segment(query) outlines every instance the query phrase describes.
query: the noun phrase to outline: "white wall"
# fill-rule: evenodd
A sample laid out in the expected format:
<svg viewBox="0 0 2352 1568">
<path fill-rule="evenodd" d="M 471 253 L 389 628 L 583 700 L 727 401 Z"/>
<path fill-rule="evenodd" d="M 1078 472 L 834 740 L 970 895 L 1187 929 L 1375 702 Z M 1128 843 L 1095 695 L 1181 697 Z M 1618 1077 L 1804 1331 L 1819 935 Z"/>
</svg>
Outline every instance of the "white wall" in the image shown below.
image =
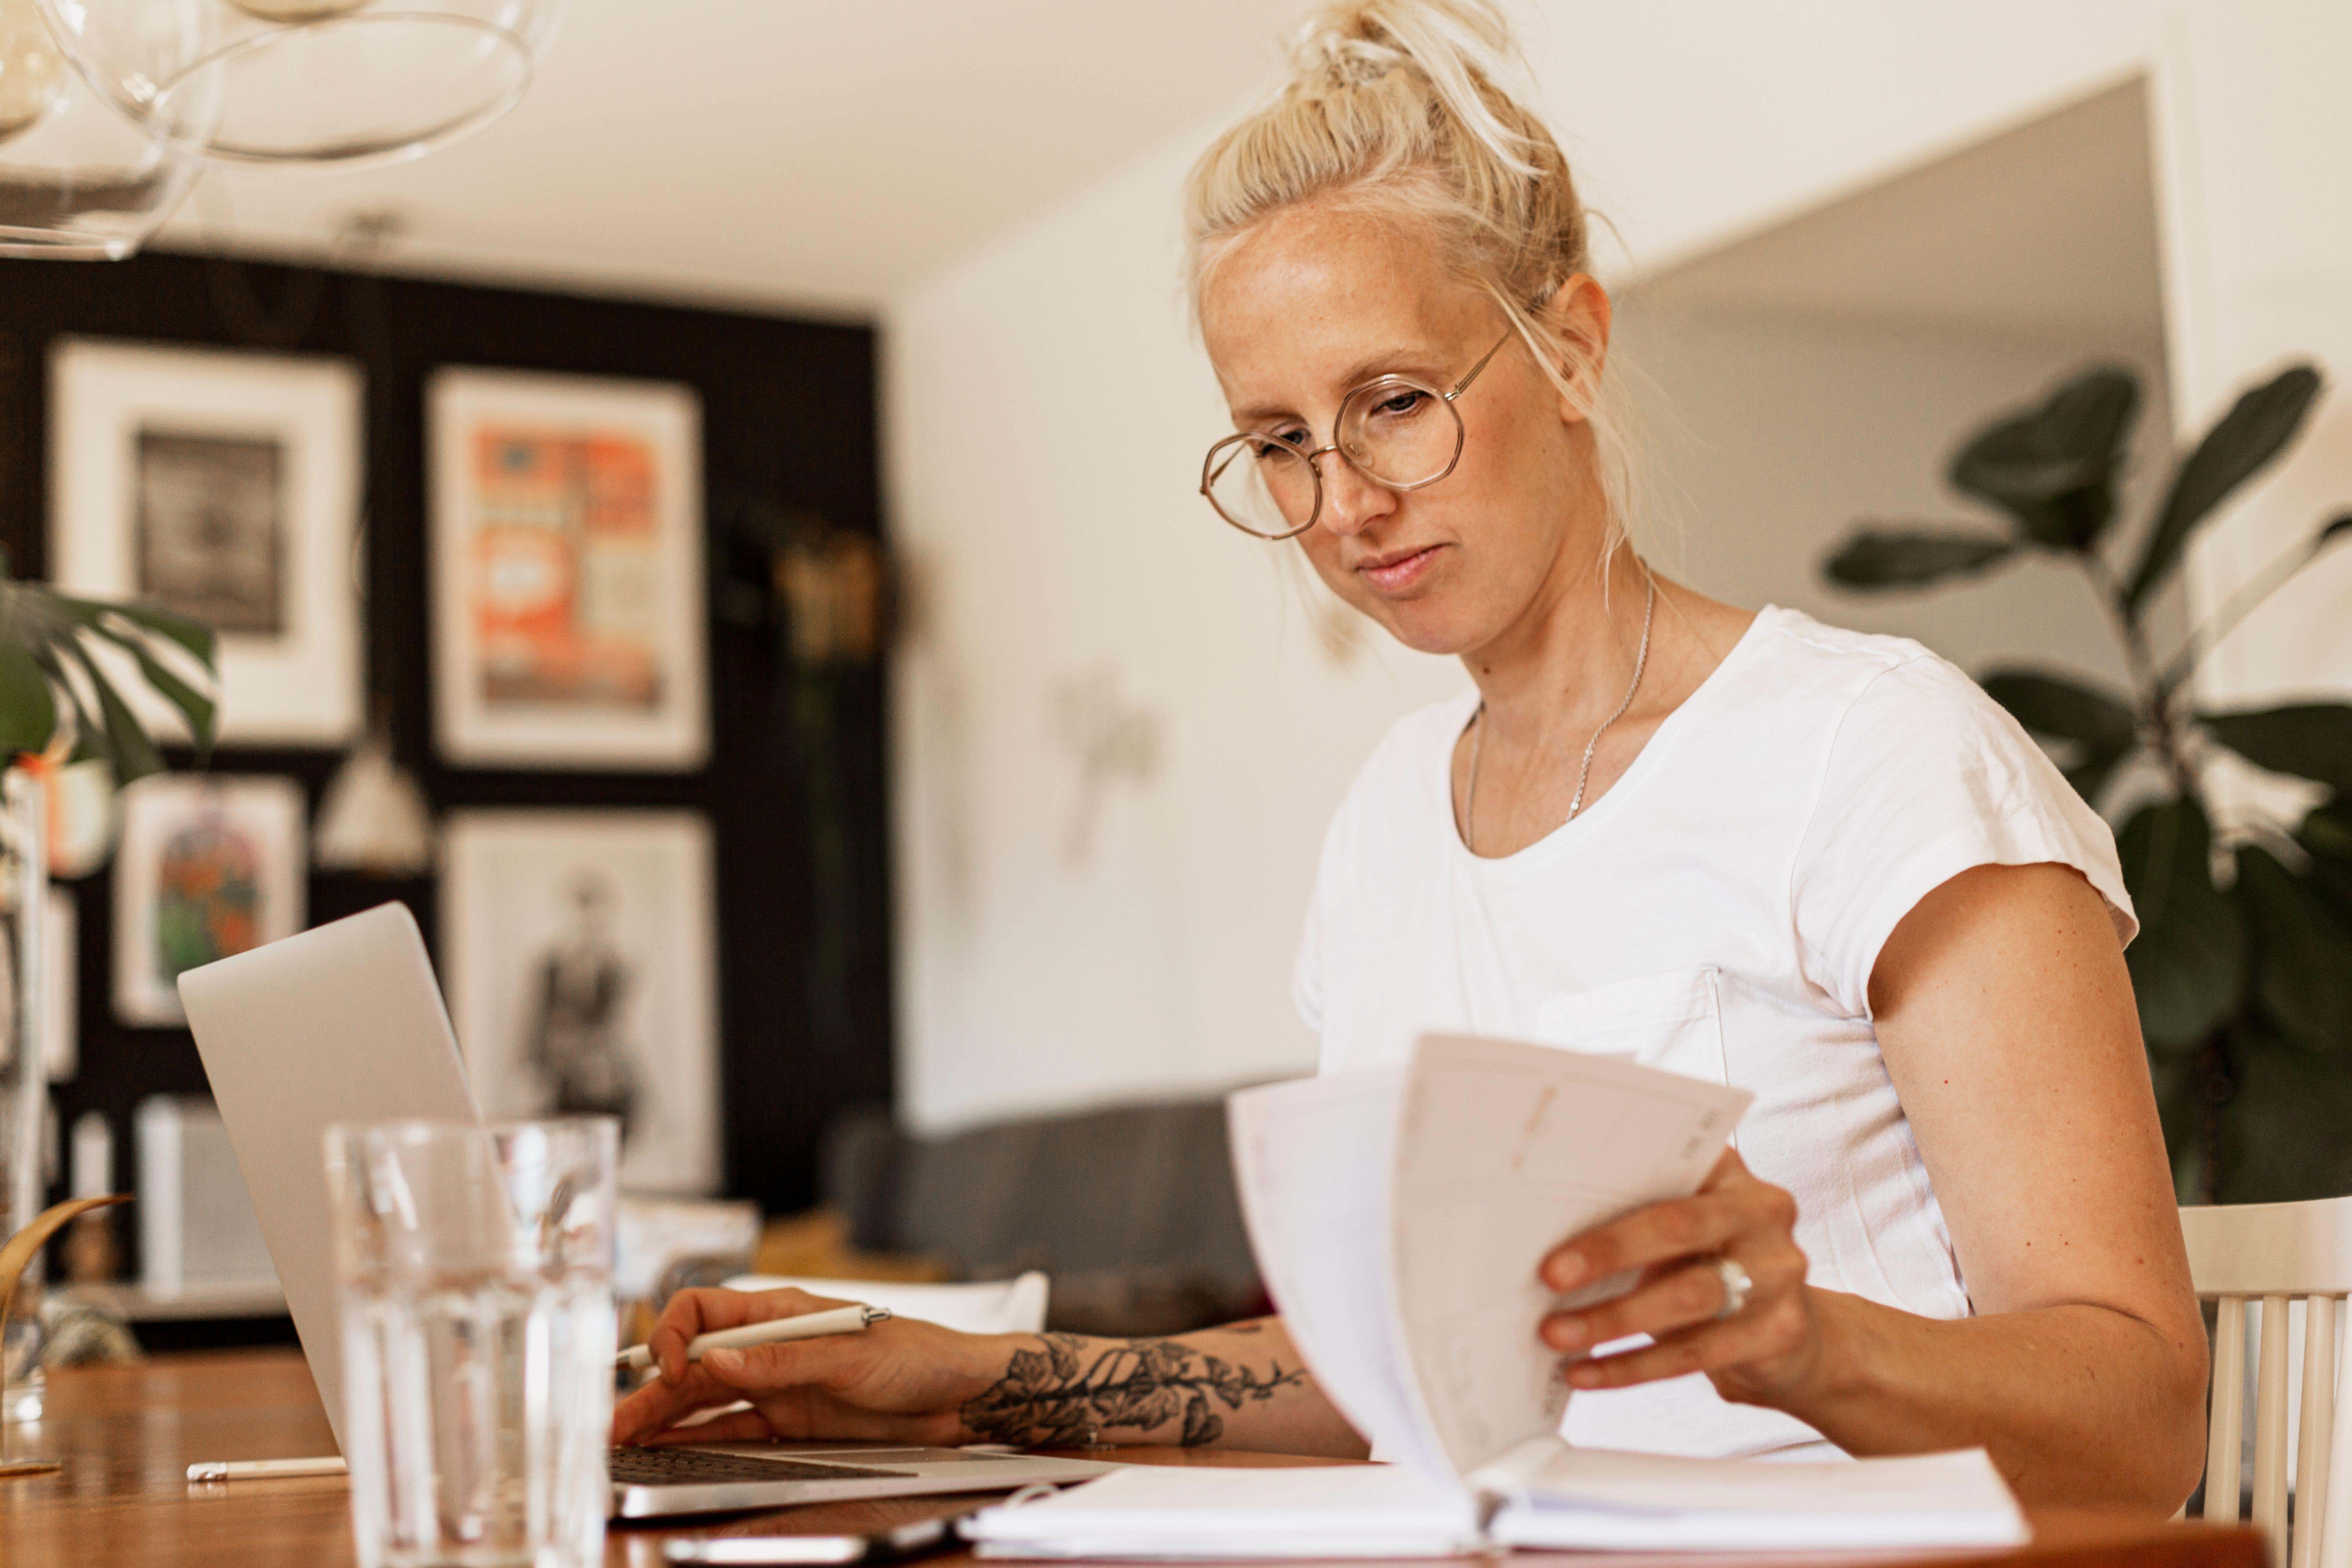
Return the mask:
<svg viewBox="0 0 2352 1568">
<path fill-rule="evenodd" d="M 1327 662 L 1262 549 L 1215 526 L 1192 493 L 1199 451 L 1222 420 L 1177 295 L 1176 203 L 1181 174 L 1223 115 L 1142 157 L 1077 200 L 898 298 L 886 318 L 892 527 L 923 577 L 926 626 L 898 664 L 896 716 L 901 1096 L 910 1119 L 933 1128 L 1002 1111 L 1225 1082 L 1305 1067 L 1312 1049 L 1286 1003 L 1286 969 L 1321 826 L 1360 758 L 1394 715 L 1455 685 L 1458 674 L 1394 652 L 1341 671 Z M 2139 68 L 2168 48 L 2168 0 L 1824 1 L 1757 5 L 1743 0 L 1558 1 L 1528 11 L 1528 47 L 1588 195 L 1651 264 L 1686 255 Z M 1095 670 L 1156 722 L 1160 765 L 1150 778 L 1115 786 L 1088 860 L 1071 864 L 1061 845 L 1078 765 L 1055 738 L 1055 689 Z M 1954 380 L 1917 407 L 1885 409 L 1888 506 L 1933 483 L 1932 460 L 1957 426 L 2060 357 L 1936 349 Z M 2209 0 L 2215 14 L 2245 3 L 2275 24 L 2200 22 L 2237 92 L 2200 87 L 2245 115 L 2269 55 L 2298 47 L 2292 21 L 2321 0 Z M 1694 570 L 1701 584 L 1801 602 L 1799 555 L 1761 529 L 1716 541 L 1709 561 L 1748 553 L 1742 576 Z M 2293 253 L 2337 288 L 2352 247 L 2321 245 L 2341 216 L 2248 229 L 2294 228 Z M 2304 120 L 2273 117 L 2262 154 L 2324 119 L 2317 94 L 2342 61 L 2306 67 Z M 2315 145 L 2249 200 L 2341 186 L 2317 184 Z M 2244 153 L 2209 120 L 2198 153 L 2225 184 Z M 1769 503 L 1790 517 L 1843 511 L 1845 498 L 1787 491 Z M 2213 260 L 2218 278 L 2262 274 L 2259 247 Z M 1838 606 L 1844 619 L 1874 625 L 1885 606 Z M 2253 356 L 2252 329 L 2221 360 Z"/>
</svg>

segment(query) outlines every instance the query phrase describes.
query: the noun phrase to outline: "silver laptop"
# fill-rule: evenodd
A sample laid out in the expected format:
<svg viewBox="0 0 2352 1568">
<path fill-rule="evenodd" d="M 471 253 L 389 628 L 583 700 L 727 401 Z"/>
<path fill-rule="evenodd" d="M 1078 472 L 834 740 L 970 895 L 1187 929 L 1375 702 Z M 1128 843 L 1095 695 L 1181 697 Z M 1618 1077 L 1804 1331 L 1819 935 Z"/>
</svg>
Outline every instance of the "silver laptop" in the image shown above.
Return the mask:
<svg viewBox="0 0 2352 1568">
<path fill-rule="evenodd" d="M 393 903 L 182 974 L 179 993 L 337 1444 L 343 1446 L 342 1373 L 321 1135 L 335 1121 L 411 1118 L 480 1121 L 422 937 L 404 905 Z M 1087 1479 L 1114 1468 L 1101 1463 L 962 1450 L 865 1444 L 735 1444 L 612 1450 L 612 1515 L 622 1519 L 772 1507 L 812 1501 L 994 1490 Z"/>
</svg>

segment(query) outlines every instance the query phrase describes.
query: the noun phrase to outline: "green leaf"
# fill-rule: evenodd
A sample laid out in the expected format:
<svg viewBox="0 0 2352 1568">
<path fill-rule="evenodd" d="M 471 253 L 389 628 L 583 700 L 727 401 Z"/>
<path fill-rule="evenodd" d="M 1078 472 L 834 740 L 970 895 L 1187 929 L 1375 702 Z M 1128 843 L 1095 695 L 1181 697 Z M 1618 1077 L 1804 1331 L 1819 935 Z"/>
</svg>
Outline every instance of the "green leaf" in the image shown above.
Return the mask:
<svg viewBox="0 0 2352 1568">
<path fill-rule="evenodd" d="M 2212 428 L 2177 471 L 2125 595 L 2127 608 L 2135 611 L 2179 561 L 2191 531 L 2228 494 L 2268 465 L 2298 433 L 2322 385 L 2318 373 L 2308 364 L 2297 364 L 2260 386 L 2249 390 Z"/>
<path fill-rule="evenodd" d="M 2200 1204 L 2204 1163 L 2201 1142 L 2206 1124 L 2207 1101 L 2204 1091 L 2211 1077 L 2207 1052 L 2200 1050 L 2150 1059 L 2151 1079 L 2179 1203 Z"/>
<path fill-rule="evenodd" d="M 2114 513 L 2117 476 L 2140 399 L 2135 373 L 2116 366 L 2096 366 L 2070 378 L 2038 406 L 1994 422 L 1967 442 L 1953 460 L 1949 478 L 1956 488 L 2009 512 L 2029 540 L 2046 548 L 2086 551 L 2095 543 Z"/>
<path fill-rule="evenodd" d="M 216 739 L 217 707 L 213 699 L 195 689 L 156 659 L 141 637 L 102 624 L 93 629 L 94 634 L 113 642 L 131 652 L 145 681 L 177 708 L 187 725 L 199 757 L 208 757 Z"/>
<path fill-rule="evenodd" d="M 198 659 L 207 670 L 217 674 L 217 638 L 212 627 L 150 602 L 105 603 L 58 596 L 58 602 L 68 608 L 85 626 L 97 631 L 109 616 L 120 616 L 176 643 Z"/>
<path fill-rule="evenodd" d="M 2248 964 L 2247 935 L 2239 906 L 2213 886 L 2210 871 L 2210 826 L 2193 800 L 2182 799 L 2143 808 L 2127 822 L 2117 843 L 2125 880 L 2141 923 L 2141 932 L 2126 952 L 2146 1037 L 2151 1051 L 2179 1051 L 2197 1044 L 2235 1012 L 2244 985 Z"/>
<path fill-rule="evenodd" d="M 2352 800 L 2352 706 L 2337 703 L 2310 703 L 2254 710 L 2198 715 L 2218 741 L 2261 767 L 2332 785 L 2338 800 Z"/>
<path fill-rule="evenodd" d="M 22 752 L 37 752 L 47 746 L 57 729 L 57 708 L 49 683 L 30 652 L 16 643 L 0 643 L 0 761 Z"/>
<path fill-rule="evenodd" d="M 2352 1142 L 2343 1132 L 2352 1122 L 2352 1077 L 2336 1059 L 2317 1057 L 2284 1042 L 2255 1022 L 2232 1031 L 2233 1090 L 2219 1110 L 2216 1196 L 2225 1203 L 2287 1202 L 2341 1195 L 2352 1191 Z"/>
<path fill-rule="evenodd" d="M 1923 586 L 1951 577 L 1983 571 L 2015 553 L 2013 541 L 1994 536 L 1951 531 L 1865 526 L 1857 530 L 1827 562 L 1825 571 L 1832 583 L 1862 590 Z"/>
<path fill-rule="evenodd" d="M 2032 669 L 2017 668 L 1994 671 L 1982 679 L 1983 689 L 2032 732 L 2079 742 L 2104 752 L 2127 749 L 2137 742 L 2137 719 L 2130 704 L 2122 698 L 2070 679 Z"/>
<path fill-rule="evenodd" d="M 124 784 L 165 769 L 163 758 L 139 721 L 85 647 L 77 642 L 69 647 L 90 682 L 102 713 L 110 758 L 119 781 Z"/>
<path fill-rule="evenodd" d="M 2341 922 L 2315 888 L 2261 847 L 2250 846 L 2239 849 L 2237 892 L 2253 938 L 2253 1000 L 2282 1037 L 2305 1049 L 2352 1054 L 2352 927 Z"/>
</svg>

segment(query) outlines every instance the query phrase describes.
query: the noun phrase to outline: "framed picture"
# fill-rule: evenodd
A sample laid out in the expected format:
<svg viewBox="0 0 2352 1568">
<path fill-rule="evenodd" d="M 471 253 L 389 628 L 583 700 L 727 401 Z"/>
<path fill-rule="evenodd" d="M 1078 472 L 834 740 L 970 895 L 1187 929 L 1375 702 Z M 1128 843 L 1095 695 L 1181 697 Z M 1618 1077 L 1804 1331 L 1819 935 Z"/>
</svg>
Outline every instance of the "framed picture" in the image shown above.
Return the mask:
<svg viewBox="0 0 2352 1568">
<path fill-rule="evenodd" d="M 446 368 L 427 382 L 436 727 L 439 750 L 453 763 L 526 768 L 693 769 L 709 755 L 699 403 L 691 389 L 668 384 Z"/>
<path fill-rule="evenodd" d="M 298 783 L 284 777 L 163 773 L 142 778 L 123 791 L 121 835 L 113 869 L 114 1009 L 122 1023 L 168 1026 L 184 1021 L 175 984 L 182 972 L 295 933 L 306 925 L 305 803 Z"/>
<path fill-rule="evenodd" d="M 53 498 L 49 554 L 54 582 L 69 593 L 155 600 L 219 632 L 223 742 L 342 746 L 362 725 L 358 566 L 362 384 L 357 367 L 340 360 L 65 339 L 51 353 Z M 166 734 L 182 732 L 174 711 L 133 678 L 117 683 L 136 709 Z"/>
<path fill-rule="evenodd" d="M 709 829 L 698 813 L 661 810 L 481 809 L 452 813 L 446 830 L 442 883 L 442 963 L 458 1037 L 478 1102 L 493 1119 L 588 1112 L 616 1115 L 623 1123 L 621 1181 L 632 1190 L 701 1194 L 716 1188 L 719 1173 L 714 921 Z"/>
</svg>

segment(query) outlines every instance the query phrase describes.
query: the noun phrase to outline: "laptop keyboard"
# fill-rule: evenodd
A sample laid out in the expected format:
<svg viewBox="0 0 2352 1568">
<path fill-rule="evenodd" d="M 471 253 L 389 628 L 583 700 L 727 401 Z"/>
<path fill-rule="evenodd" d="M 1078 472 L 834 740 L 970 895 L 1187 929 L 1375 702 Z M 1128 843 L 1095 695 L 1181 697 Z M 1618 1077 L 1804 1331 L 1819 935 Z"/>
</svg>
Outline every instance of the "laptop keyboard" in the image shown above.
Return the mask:
<svg viewBox="0 0 2352 1568">
<path fill-rule="evenodd" d="M 787 1480 L 820 1480 L 905 1477 L 912 1471 L 865 1468 L 843 1463 L 814 1463 L 781 1458 L 760 1458 L 682 1448 L 621 1447 L 608 1450 L 609 1479 L 615 1485 L 656 1486 L 708 1485 Z"/>
</svg>

